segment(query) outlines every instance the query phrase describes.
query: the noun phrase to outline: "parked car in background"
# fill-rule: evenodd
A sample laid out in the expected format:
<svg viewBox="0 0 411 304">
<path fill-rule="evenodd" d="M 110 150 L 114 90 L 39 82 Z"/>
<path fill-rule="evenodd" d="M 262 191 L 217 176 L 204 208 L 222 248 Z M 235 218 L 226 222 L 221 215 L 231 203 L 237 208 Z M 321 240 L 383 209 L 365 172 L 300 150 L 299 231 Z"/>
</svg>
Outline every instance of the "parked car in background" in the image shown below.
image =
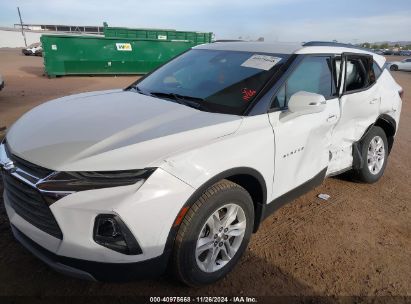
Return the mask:
<svg viewBox="0 0 411 304">
<path fill-rule="evenodd" d="M 390 69 L 392 71 L 402 70 L 407 71 L 411 71 L 411 58 L 408 58 L 401 61 L 397 61 L 389 62 L 386 64 L 386 67 Z"/>
<path fill-rule="evenodd" d="M 0 73 L 0 90 L 2 90 L 4 88 L 5 84 L 2 76 L 1 75 Z"/>
<path fill-rule="evenodd" d="M 34 43 L 25 48 L 22 49 L 22 53 L 27 56 L 33 55 L 36 56 L 42 56 L 43 49 L 41 44 L 39 41 L 38 43 Z"/>
<path fill-rule="evenodd" d="M 124 89 L 85 93 L 60 98 L 43 104 L 26 113 L 12 125 L 0 147 L 0 164 L 4 185 L 4 204 L 15 238 L 34 254 L 56 270 L 80 278 L 116 281 L 161 274 L 169 265 L 177 278 L 189 285 L 200 285 L 214 282 L 230 272 L 245 252 L 252 233 L 257 231 L 261 222 L 278 208 L 317 186 L 327 177 L 351 170 L 356 179 L 368 183 L 377 182 L 384 173 L 400 119 L 402 89 L 387 70 L 382 69 L 385 57 L 348 45 L 324 42 L 313 42 L 300 45 L 253 42 L 224 42 L 199 45 L 177 57 Z M 24 269 L 19 269 L 19 275 L 27 275 Z"/>
<path fill-rule="evenodd" d="M 400 55 L 403 56 L 411 56 L 411 50 L 402 50 L 401 52 L 400 50 Z"/>
</svg>

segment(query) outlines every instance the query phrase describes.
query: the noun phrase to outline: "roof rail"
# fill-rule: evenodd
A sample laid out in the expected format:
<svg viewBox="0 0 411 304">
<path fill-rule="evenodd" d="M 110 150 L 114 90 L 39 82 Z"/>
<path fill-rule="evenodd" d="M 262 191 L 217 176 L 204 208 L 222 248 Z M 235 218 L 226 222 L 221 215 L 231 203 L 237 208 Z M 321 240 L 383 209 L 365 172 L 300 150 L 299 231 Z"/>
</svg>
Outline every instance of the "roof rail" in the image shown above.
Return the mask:
<svg viewBox="0 0 411 304">
<path fill-rule="evenodd" d="M 369 51 L 371 50 L 366 48 L 365 48 L 351 44 L 341 43 L 336 42 L 318 41 L 310 41 L 308 42 L 303 43 L 304 48 L 305 47 L 310 46 L 325 46 L 344 47 L 351 48 L 360 50 Z"/>
<path fill-rule="evenodd" d="M 214 42 L 243 42 L 246 40 L 234 39 L 222 39 L 213 41 Z"/>
</svg>

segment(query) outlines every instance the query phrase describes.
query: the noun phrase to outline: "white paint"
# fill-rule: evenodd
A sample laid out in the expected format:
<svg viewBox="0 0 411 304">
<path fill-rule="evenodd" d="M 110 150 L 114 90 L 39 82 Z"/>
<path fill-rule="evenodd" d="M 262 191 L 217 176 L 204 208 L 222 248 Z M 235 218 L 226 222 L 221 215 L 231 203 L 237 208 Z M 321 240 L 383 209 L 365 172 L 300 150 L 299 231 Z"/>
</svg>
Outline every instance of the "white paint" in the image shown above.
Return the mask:
<svg viewBox="0 0 411 304">
<path fill-rule="evenodd" d="M 52 205 L 51 209 L 65 237 L 60 241 L 40 231 L 13 212 L 5 199 L 7 212 L 11 222 L 27 235 L 42 246 L 61 255 L 89 260 L 115 263 L 141 261 L 158 256 L 163 252 L 168 234 L 179 211 L 194 191 L 212 178 L 227 170 L 240 167 L 248 167 L 260 173 L 267 187 L 267 200 L 261 203 L 267 204 L 282 195 L 306 182 L 328 167 L 328 174 L 350 167 L 352 163 L 352 144 L 360 138 L 381 113 L 391 115 L 398 125 L 402 102 L 398 94 L 399 87 L 386 69 L 372 87 L 366 90 L 327 100 L 324 105 L 324 98 L 300 92 L 293 101 L 307 103 L 304 97 L 319 105 L 320 111 L 307 111 L 306 106 L 292 106 L 293 113 L 286 110 L 252 116 L 239 116 L 204 112 L 171 102 L 131 92 L 116 90 L 79 94 L 61 98 L 41 105 L 25 114 L 9 130 L 7 138 L 11 151 L 29 161 L 51 169 L 65 171 L 105 171 L 126 170 L 150 167 L 158 168 L 144 184 L 77 192 L 67 196 Z M 143 255 L 127 256 L 101 246 L 91 240 L 95 216 L 100 213 L 116 213 L 123 219 L 142 247 Z M 309 48 L 314 52 L 334 53 L 335 47 L 317 49 Z M 300 110 L 304 115 L 293 115 Z M 334 154 L 330 162 L 330 150 Z"/>
<path fill-rule="evenodd" d="M 237 116 L 204 112 L 168 101 L 128 91 L 112 90 L 110 91 L 94 92 L 63 97 L 41 105 L 23 115 L 8 131 L 9 145 L 13 152 L 24 159 L 51 169 L 62 171 L 85 170 L 90 171 L 128 169 L 139 169 L 164 158 L 164 156 L 201 145 L 236 131 L 241 123 L 242 118 Z M 129 158 L 130 162 L 124 162 L 124 157 Z M 65 134 L 65 138 L 62 142 L 61 134 Z"/>
</svg>

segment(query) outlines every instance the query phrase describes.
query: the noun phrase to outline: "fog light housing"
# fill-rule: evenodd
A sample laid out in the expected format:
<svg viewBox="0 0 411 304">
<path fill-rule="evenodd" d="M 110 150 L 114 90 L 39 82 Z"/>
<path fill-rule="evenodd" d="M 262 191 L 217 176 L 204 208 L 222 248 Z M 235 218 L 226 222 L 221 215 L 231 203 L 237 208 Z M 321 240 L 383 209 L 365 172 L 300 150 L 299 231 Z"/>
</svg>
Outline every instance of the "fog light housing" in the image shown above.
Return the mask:
<svg viewBox="0 0 411 304">
<path fill-rule="evenodd" d="M 133 255 L 142 254 L 142 251 L 138 243 L 133 235 L 118 215 L 110 214 L 101 214 L 96 217 L 93 232 L 93 238 L 96 243 L 112 250 L 128 255 Z"/>
</svg>

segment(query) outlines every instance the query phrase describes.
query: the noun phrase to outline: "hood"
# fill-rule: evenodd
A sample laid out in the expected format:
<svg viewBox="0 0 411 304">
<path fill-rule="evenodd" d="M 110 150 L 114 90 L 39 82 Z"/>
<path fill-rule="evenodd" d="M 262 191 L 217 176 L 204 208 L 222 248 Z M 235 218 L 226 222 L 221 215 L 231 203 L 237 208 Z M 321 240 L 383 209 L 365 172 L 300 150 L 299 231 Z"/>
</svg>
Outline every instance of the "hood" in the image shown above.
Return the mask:
<svg viewBox="0 0 411 304">
<path fill-rule="evenodd" d="M 60 171 L 99 171 L 122 170 L 144 168 L 164 159 L 168 155 L 200 145 L 206 144 L 211 141 L 234 132 L 239 128 L 242 119 L 238 116 L 205 112 L 172 102 L 128 91 L 113 90 L 74 95 L 57 99 L 43 104 L 24 114 L 8 131 L 7 140 L 9 148 L 16 156 L 43 167 Z"/>
</svg>

